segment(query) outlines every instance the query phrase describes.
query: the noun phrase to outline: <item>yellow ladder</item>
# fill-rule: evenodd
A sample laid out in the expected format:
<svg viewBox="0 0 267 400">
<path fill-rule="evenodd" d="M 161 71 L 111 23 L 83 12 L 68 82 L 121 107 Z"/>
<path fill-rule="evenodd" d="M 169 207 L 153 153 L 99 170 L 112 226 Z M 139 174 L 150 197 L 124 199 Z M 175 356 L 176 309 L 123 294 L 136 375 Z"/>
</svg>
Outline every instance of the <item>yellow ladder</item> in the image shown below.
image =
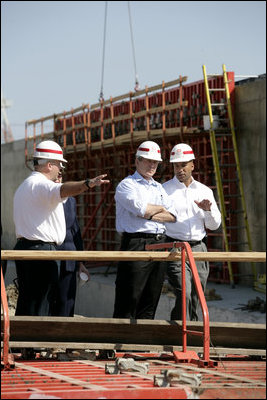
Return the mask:
<svg viewBox="0 0 267 400">
<path fill-rule="evenodd" d="M 230 128 L 237 173 L 239 185 L 239 189 L 241 201 L 242 211 L 248 246 L 250 251 L 252 250 L 252 245 L 250 231 L 248 221 L 245 199 L 242 179 L 239 159 L 237 145 L 234 123 L 232 112 L 228 82 L 228 79 L 225 65 L 223 64 L 222 68 L 224 72 L 220 75 L 223 76 L 224 86 L 223 88 L 211 89 L 209 87 L 208 77 L 213 77 L 219 75 L 217 74 L 207 75 L 205 65 L 202 66 L 204 79 L 205 88 L 210 124 L 209 133 L 210 131 L 210 138 L 215 174 L 216 183 L 218 194 L 222 217 L 222 227 L 225 244 L 225 250 L 229 252 L 229 243 L 227 233 L 227 228 L 226 219 L 227 219 L 221 172 L 221 168 L 219 162 L 218 152 L 215 133 L 213 112 L 212 111 L 212 107 L 222 107 L 223 103 L 218 103 L 212 104 L 211 99 L 210 92 L 215 90 L 217 91 L 225 91 L 225 106 L 227 106 L 228 117 Z M 228 262 L 229 277 L 231 285 L 234 287 L 234 281 L 231 262 Z M 255 264 L 252 262 L 252 269 L 255 283 L 257 278 L 256 273 Z"/>
</svg>

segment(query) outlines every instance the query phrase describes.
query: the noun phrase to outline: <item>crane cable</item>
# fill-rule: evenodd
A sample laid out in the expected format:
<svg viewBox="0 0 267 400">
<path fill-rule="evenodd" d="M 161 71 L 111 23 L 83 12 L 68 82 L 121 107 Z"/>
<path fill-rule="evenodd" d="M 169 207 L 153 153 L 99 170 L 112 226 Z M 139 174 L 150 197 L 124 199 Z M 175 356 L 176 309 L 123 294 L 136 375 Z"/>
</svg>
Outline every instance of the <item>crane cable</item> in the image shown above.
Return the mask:
<svg viewBox="0 0 267 400">
<path fill-rule="evenodd" d="M 105 1 L 105 9 L 104 26 L 104 31 L 103 44 L 102 61 L 102 67 L 101 82 L 101 86 L 99 98 L 99 101 L 104 100 L 103 89 L 104 73 L 104 69 L 105 51 L 106 33 L 106 29 L 107 13 L 107 9 L 108 3 L 109 2 Z"/>
<path fill-rule="evenodd" d="M 136 91 L 139 90 L 139 84 L 137 72 L 136 63 L 135 50 L 134 43 L 133 32 L 132 25 L 132 21 L 130 7 L 130 3 L 128 0 L 128 8 L 129 20 L 131 36 L 132 49 L 133 55 L 134 66 L 135 74 L 135 89 Z"/>
<path fill-rule="evenodd" d="M 104 28 L 103 46 L 102 59 L 102 66 L 101 83 L 101 87 L 100 91 L 99 100 L 100 101 L 104 100 L 103 90 L 104 74 L 105 54 L 106 35 L 107 15 L 107 11 L 108 1 L 105 1 L 105 7 Z M 139 91 L 139 84 L 136 65 L 135 49 L 134 44 L 133 32 L 132 25 L 132 21 L 130 7 L 130 3 L 128 0 L 128 7 L 129 21 L 131 37 L 132 48 L 134 65 L 135 77 L 135 91 Z"/>
</svg>

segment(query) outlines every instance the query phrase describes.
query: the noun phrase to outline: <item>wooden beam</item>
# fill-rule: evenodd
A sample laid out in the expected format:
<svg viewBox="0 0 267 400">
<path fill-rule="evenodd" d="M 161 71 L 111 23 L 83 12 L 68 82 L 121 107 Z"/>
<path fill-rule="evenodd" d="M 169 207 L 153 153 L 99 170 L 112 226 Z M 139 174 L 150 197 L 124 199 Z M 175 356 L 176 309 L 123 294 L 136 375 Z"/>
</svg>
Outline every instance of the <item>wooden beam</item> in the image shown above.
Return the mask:
<svg viewBox="0 0 267 400">
<path fill-rule="evenodd" d="M 152 260 L 157 261 L 163 261 L 180 260 L 181 258 L 180 253 L 172 253 L 165 251 L 159 251 L 155 252 L 149 251 L 138 251 L 134 252 L 130 251 L 44 251 L 8 250 L 1 250 L 1 256 L 2 260 L 65 260 L 88 261 L 148 261 Z M 266 252 L 195 252 L 193 253 L 195 261 L 221 261 L 244 262 L 266 262 Z"/>
<path fill-rule="evenodd" d="M 116 344 L 118 351 L 124 344 L 147 345 L 176 346 L 182 346 L 182 321 L 150 320 L 138 320 L 107 318 L 65 317 L 46 317 L 10 316 L 10 341 L 17 341 L 28 342 L 32 344 L 35 342 L 54 342 L 56 348 L 58 342 L 69 342 L 71 348 L 71 343 L 97 343 L 102 346 L 106 343 L 111 343 Z M 266 329 L 265 324 L 254 324 L 232 323 L 210 322 L 210 335 L 211 341 L 215 347 L 245 348 L 254 349 L 266 349 L 265 337 Z M 188 335 L 188 346 L 203 346 L 203 337 L 194 335 Z M 203 322 L 187 321 L 187 330 L 199 331 L 203 331 Z"/>
<path fill-rule="evenodd" d="M 90 149 L 94 151 L 102 148 L 102 146 L 106 147 L 110 147 L 114 144 L 117 146 L 124 145 L 124 144 L 128 145 L 131 138 L 131 132 L 121 135 L 115 137 L 115 144 L 112 138 L 106 140 L 105 138 L 103 142 L 99 141 L 90 143 Z M 147 139 L 147 130 L 141 131 L 134 131 L 133 136 L 133 140 L 135 143 Z M 173 128 L 167 128 L 165 133 L 166 137 L 172 137 L 181 134 L 181 127 L 175 127 Z M 161 129 L 152 129 L 150 132 L 150 137 L 155 140 L 162 138 L 163 130 Z M 190 135 L 194 135 L 194 133 L 199 132 L 198 128 L 193 127 L 189 128 L 185 126 L 183 128 L 183 133 L 185 133 L 189 136 Z M 64 152 L 71 153 L 75 150 L 73 145 L 67 145 L 66 148 L 64 146 Z M 76 145 L 76 151 L 84 151 L 85 142 Z M 62 131 L 52 132 L 48 133 L 47 135 L 53 137 L 53 135 L 60 136 L 58 132 L 64 132 L 63 129 Z M 37 141 L 42 138 L 41 134 L 34 137 Z M 29 140 L 35 139 L 33 136 L 29 136 L 28 139 Z M 27 158 L 32 160 L 32 156 Z M 45 133 L 44 137 L 46 137 Z"/>
<path fill-rule="evenodd" d="M 81 349 L 85 350 L 86 349 L 94 351 L 97 350 L 114 350 L 118 352 L 129 352 L 133 351 L 148 352 L 152 352 L 156 353 L 165 352 L 182 351 L 182 346 L 160 345 L 142 345 L 133 343 L 133 344 L 100 343 L 84 342 L 61 342 L 54 343 L 56 342 L 38 341 L 34 342 L 24 341 L 9 341 L 9 348 L 19 348 L 48 349 L 56 347 L 62 349 Z M 255 356 L 266 357 L 266 349 L 252 349 L 240 348 L 218 347 L 214 348 L 210 347 L 210 355 L 214 357 L 215 356 L 234 355 Z M 190 346 L 186 348 L 190 351 L 194 351 L 197 353 L 203 353 L 203 347 Z"/>
<path fill-rule="evenodd" d="M 37 119 L 25 121 L 27 125 L 32 125 L 51 119 L 60 118 L 66 116 L 72 115 L 75 113 L 84 111 L 85 106 L 84 104 L 80 106 L 73 109 L 56 114 L 51 115 Z M 129 97 L 136 98 L 134 97 L 139 97 L 146 93 L 145 89 L 136 92 L 132 92 L 117 96 L 112 99 L 113 104 L 118 101 L 126 99 L 128 100 Z M 168 88 L 172 86 L 175 86 L 187 80 L 187 76 L 185 76 L 165 83 L 165 88 Z M 147 88 L 147 91 L 150 92 L 157 91 L 162 89 L 162 84 L 158 84 Z M 101 107 L 101 103 L 97 103 L 91 105 L 90 109 L 93 110 Z M 110 99 L 103 101 L 103 106 L 110 106 Z"/>
</svg>

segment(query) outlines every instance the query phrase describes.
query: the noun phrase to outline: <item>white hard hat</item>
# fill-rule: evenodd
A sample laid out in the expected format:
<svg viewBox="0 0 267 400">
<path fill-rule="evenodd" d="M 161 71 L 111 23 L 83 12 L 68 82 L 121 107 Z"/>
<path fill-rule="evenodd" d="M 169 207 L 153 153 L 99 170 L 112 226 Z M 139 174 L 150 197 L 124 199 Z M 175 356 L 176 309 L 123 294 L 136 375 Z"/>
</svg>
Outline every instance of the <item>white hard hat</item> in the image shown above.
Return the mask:
<svg viewBox="0 0 267 400">
<path fill-rule="evenodd" d="M 59 160 L 68 163 L 66 162 L 68 161 L 63 158 L 63 152 L 60 146 L 55 142 L 50 140 L 45 140 L 47 141 L 40 142 L 36 147 L 34 154 L 34 158 L 43 159 Z"/>
<path fill-rule="evenodd" d="M 171 152 L 170 158 L 170 162 L 187 162 L 192 160 L 196 158 L 195 157 L 192 149 L 189 145 L 182 143 L 181 143 L 174 146 Z"/>
<path fill-rule="evenodd" d="M 138 157 L 140 156 L 144 158 L 158 161 L 162 161 L 160 148 L 157 143 L 156 143 L 152 141 L 146 141 L 139 145 L 136 153 L 136 157 Z"/>
</svg>

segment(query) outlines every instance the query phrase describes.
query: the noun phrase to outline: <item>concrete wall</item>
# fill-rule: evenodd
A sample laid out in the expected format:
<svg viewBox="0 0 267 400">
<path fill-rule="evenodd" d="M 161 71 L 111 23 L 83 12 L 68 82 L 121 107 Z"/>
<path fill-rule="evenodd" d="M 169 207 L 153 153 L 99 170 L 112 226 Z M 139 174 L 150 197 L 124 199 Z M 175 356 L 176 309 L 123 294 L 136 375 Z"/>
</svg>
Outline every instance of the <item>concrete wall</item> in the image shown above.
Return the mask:
<svg viewBox="0 0 267 400">
<path fill-rule="evenodd" d="M 266 78 L 249 82 L 236 87 L 235 92 L 237 139 L 238 149 L 246 203 L 247 209 L 248 219 L 251 235 L 252 247 L 254 251 L 266 251 Z M 266 273 L 266 263 L 255 263 L 257 273 Z M 243 274 L 251 274 L 251 265 L 247 263 L 240 266 Z M 240 239 L 245 242 L 244 235 Z"/>
<path fill-rule="evenodd" d="M 2 144 L 1 147 L 1 220 L 3 232 L 1 240 L 1 248 L 6 249 L 12 249 L 16 243 L 15 228 L 13 221 L 13 199 L 15 191 L 20 184 L 31 172 L 25 165 L 25 158 L 24 154 L 25 140 L 20 140 L 10 143 Z"/>
</svg>

